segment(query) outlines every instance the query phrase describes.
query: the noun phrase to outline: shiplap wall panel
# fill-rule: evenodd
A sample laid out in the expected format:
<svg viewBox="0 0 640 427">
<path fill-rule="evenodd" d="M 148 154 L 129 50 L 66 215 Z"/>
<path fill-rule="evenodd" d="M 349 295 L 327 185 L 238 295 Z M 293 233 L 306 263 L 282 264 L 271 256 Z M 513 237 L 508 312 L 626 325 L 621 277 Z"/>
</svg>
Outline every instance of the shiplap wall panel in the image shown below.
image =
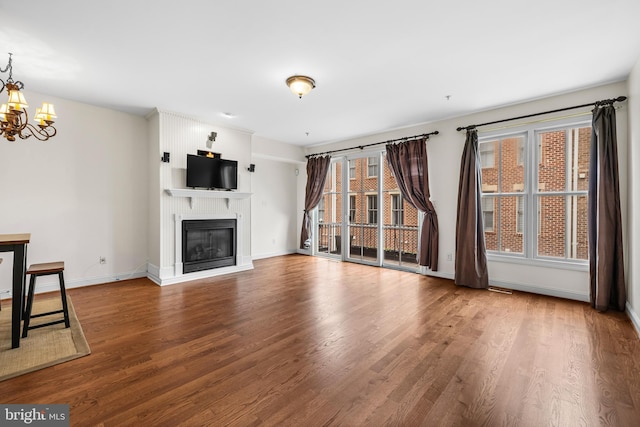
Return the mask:
<svg viewBox="0 0 640 427">
<path fill-rule="evenodd" d="M 172 267 L 175 263 L 175 214 L 242 214 L 244 235 L 237 238 L 242 238 L 243 256 L 249 258 L 251 247 L 251 223 L 250 198 L 238 200 L 230 200 L 227 207 L 227 199 L 205 198 L 196 198 L 192 207 L 188 198 L 170 196 L 163 190 L 171 188 L 186 188 L 186 154 L 196 154 L 198 149 L 206 149 L 207 136 L 214 131 L 218 134 L 211 151 L 222 153 L 223 158 L 238 161 L 238 192 L 251 192 L 250 183 L 247 168 L 251 159 L 251 133 L 225 128 L 174 113 L 160 112 L 160 152 L 170 152 L 170 162 L 160 164 L 160 179 L 162 192 L 160 209 L 161 221 L 160 239 L 161 245 L 161 268 Z"/>
</svg>

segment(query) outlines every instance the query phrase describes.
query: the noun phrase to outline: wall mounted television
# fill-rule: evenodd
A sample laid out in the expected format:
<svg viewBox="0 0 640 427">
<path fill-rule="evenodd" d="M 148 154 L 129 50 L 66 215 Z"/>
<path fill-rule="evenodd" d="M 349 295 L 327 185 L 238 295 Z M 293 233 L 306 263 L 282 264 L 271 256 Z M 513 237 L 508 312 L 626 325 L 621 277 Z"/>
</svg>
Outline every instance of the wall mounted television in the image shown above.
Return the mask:
<svg viewBox="0 0 640 427">
<path fill-rule="evenodd" d="M 201 188 L 223 190 L 233 190 L 237 189 L 237 161 L 232 160 L 187 154 L 187 163 L 186 186 L 193 188 Z"/>
<path fill-rule="evenodd" d="M 213 159 L 216 165 L 214 171 L 214 188 L 226 190 L 233 190 L 237 189 L 237 161 L 224 159 Z"/>
</svg>

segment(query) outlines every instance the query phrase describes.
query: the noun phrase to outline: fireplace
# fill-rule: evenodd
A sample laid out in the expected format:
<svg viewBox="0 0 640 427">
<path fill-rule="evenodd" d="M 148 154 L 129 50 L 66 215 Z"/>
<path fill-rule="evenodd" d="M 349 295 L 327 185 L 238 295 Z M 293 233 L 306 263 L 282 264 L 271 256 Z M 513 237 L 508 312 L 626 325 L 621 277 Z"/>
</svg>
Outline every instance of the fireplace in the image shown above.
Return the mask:
<svg viewBox="0 0 640 427">
<path fill-rule="evenodd" d="M 206 219 L 202 220 L 182 220 L 182 251 L 183 273 L 187 273 L 236 265 L 236 219 Z"/>
</svg>

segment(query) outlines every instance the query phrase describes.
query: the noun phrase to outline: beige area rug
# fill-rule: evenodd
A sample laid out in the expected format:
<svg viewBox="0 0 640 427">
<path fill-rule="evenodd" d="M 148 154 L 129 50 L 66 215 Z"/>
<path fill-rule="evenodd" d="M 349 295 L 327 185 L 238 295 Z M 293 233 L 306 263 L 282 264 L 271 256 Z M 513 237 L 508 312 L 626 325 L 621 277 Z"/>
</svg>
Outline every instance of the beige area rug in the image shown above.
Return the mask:
<svg viewBox="0 0 640 427">
<path fill-rule="evenodd" d="M 90 349 L 75 313 L 70 298 L 67 298 L 70 321 L 70 328 L 65 328 L 63 323 L 36 329 L 30 330 L 27 338 L 21 339 L 19 348 L 11 349 L 11 303 L 4 300 L 0 314 L 0 381 L 58 364 L 90 354 Z M 39 299 L 36 295 L 32 312 L 34 314 L 61 309 L 62 304 L 60 298 Z M 56 319 L 56 316 L 62 316 L 62 313 L 33 319 L 31 324 L 45 323 Z"/>
</svg>

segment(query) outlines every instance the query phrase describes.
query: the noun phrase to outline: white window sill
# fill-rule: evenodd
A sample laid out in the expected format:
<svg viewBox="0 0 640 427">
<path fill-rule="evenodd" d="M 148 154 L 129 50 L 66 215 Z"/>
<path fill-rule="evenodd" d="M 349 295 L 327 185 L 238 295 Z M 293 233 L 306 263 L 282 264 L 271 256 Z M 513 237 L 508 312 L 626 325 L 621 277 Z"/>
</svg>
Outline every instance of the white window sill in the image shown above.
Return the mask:
<svg viewBox="0 0 640 427">
<path fill-rule="evenodd" d="M 550 268 L 579 271 L 589 271 L 589 266 L 588 261 L 569 262 L 561 260 L 545 259 L 531 259 L 515 255 L 511 256 L 502 254 L 487 253 L 487 261 L 492 262 L 500 262 L 518 264 Z"/>
</svg>

